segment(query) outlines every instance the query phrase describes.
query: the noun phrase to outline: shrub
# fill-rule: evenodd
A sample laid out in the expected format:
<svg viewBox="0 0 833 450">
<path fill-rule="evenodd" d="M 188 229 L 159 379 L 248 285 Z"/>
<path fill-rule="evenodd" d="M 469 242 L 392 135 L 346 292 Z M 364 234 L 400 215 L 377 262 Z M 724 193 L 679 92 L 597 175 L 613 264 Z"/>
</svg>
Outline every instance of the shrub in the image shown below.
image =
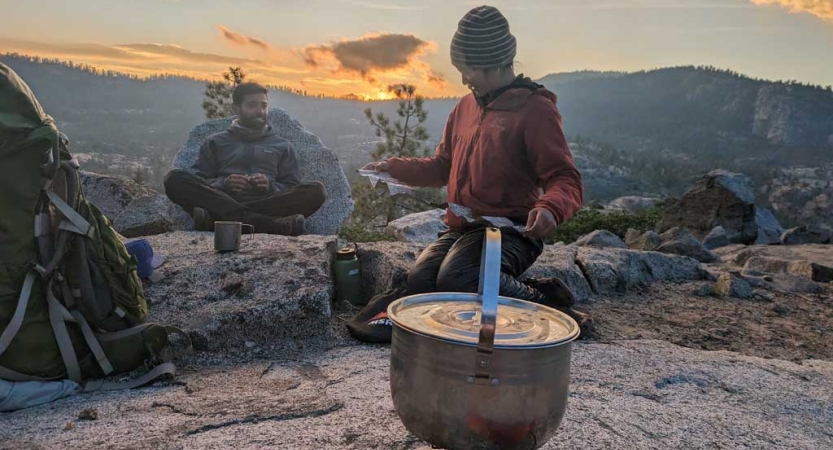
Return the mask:
<svg viewBox="0 0 833 450">
<path fill-rule="evenodd" d="M 338 236 L 349 242 L 370 242 L 391 241 L 395 241 L 394 237 L 388 235 L 381 231 L 374 230 L 363 224 L 359 223 L 351 223 L 343 226 Z"/>
<path fill-rule="evenodd" d="M 604 213 L 596 209 L 585 208 L 576 213 L 569 221 L 559 226 L 553 236 L 548 239 L 548 243 L 560 242 L 571 243 L 580 237 L 595 230 L 608 230 L 623 239 L 628 229 L 633 228 L 642 232 L 654 229 L 662 217 L 662 207 L 656 207 L 635 213 L 621 211 Z"/>
</svg>

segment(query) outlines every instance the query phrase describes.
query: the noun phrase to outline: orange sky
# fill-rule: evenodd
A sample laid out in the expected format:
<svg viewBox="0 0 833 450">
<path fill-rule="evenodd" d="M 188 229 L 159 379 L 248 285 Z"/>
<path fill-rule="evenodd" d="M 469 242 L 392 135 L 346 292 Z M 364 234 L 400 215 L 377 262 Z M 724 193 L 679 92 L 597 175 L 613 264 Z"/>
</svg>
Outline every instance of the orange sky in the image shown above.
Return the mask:
<svg viewBox="0 0 833 450">
<path fill-rule="evenodd" d="M 354 94 L 367 98 L 388 97 L 387 85 L 413 83 L 424 96 L 456 96 L 466 92 L 449 60 L 449 44 L 460 17 L 477 2 L 466 0 L 302 0 L 44 0 L 37 2 L 0 0 L 4 16 L 0 36 L 0 52 L 13 52 L 71 61 L 143 76 L 155 73 L 174 73 L 199 78 L 217 78 L 230 66 L 242 66 L 254 81 L 333 96 Z M 681 65 L 711 65 L 766 79 L 791 79 L 823 85 L 833 85 L 833 0 L 492 0 L 506 15 L 519 43 L 516 70 L 534 78 L 557 72 L 584 70 L 610 70 L 631 71 Z"/>
</svg>

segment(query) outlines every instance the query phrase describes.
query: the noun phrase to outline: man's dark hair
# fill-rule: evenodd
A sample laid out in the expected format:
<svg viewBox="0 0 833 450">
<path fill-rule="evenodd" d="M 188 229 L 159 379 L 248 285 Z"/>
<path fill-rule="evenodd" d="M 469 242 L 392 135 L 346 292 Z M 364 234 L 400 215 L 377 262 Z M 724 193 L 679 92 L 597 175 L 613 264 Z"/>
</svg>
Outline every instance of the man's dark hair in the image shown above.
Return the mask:
<svg viewBox="0 0 833 450">
<path fill-rule="evenodd" d="M 235 87 L 232 93 L 233 104 L 239 106 L 242 104 L 246 96 L 254 94 L 268 94 L 268 90 L 263 86 L 257 83 L 246 82 L 248 83 L 242 83 Z"/>
</svg>

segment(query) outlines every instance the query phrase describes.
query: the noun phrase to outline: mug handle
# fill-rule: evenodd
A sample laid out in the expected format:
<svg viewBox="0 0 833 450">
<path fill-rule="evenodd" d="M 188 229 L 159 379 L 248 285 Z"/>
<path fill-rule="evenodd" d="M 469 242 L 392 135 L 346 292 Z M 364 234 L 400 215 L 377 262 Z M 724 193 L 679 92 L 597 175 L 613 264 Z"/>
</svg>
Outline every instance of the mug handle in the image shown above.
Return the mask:
<svg viewBox="0 0 833 450">
<path fill-rule="evenodd" d="M 251 241 L 254 237 L 255 232 L 255 228 L 253 225 L 247 224 L 242 224 L 242 228 L 244 229 L 247 227 L 251 229 L 250 237 L 249 240 Z"/>
</svg>

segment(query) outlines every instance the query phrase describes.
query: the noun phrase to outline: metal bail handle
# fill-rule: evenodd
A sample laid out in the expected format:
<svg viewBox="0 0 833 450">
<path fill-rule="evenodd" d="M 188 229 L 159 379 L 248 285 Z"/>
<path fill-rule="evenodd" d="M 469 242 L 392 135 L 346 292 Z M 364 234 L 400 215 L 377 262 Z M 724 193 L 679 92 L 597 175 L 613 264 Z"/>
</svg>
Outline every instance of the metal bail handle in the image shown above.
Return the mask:
<svg viewBox="0 0 833 450">
<path fill-rule="evenodd" d="M 481 260 L 478 291 L 481 301 L 481 319 L 474 380 L 490 382 L 490 361 L 494 348 L 500 280 L 501 252 L 501 232 L 498 228 L 488 227 L 485 231 Z"/>
</svg>

